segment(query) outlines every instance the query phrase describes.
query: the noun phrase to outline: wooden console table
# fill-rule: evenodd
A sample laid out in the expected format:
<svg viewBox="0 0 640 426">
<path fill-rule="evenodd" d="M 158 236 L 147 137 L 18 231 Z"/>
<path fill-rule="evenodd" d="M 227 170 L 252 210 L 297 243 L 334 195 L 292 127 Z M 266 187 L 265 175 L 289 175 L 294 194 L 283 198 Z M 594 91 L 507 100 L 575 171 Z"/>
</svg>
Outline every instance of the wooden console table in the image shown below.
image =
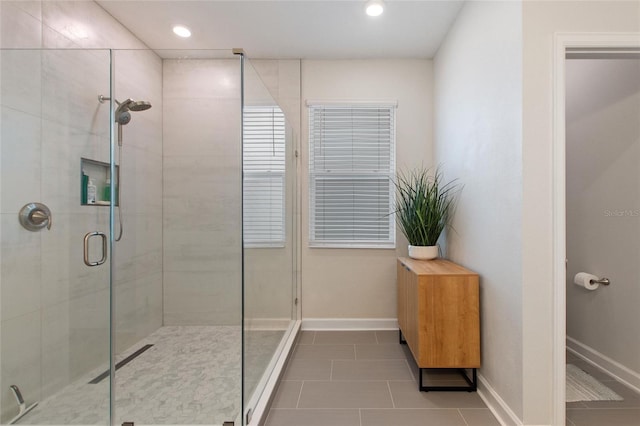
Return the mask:
<svg viewBox="0 0 640 426">
<path fill-rule="evenodd" d="M 398 258 L 397 266 L 399 343 L 407 343 L 419 368 L 419 391 L 477 391 L 477 370 L 480 366 L 479 288 L 478 274 L 452 262 L 442 259 L 423 261 L 406 258 Z M 424 386 L 422 376 L 423 370 L 432 368 L 445 369 L 457 369 L 469 386 Z M 472 378 L 468 377 L 465 369 L 472 369 Z"/>
</svg>

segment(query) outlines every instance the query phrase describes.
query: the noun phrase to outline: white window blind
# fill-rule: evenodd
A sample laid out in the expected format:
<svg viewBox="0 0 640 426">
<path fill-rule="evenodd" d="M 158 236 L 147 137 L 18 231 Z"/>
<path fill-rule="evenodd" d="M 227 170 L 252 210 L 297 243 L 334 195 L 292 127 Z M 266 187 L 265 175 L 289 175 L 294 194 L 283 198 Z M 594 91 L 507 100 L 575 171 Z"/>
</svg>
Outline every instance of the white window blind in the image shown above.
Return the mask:
<svg viewBox="0 0 640 426">
<path fill-rule="evenodd" d="M 282 110 L 277 107 L 245 107 L 243 113 L 243 229 L 245 246 L 252 247 L 283 247 L 285 242 L 285 223 L 284 219 L 285 201 L 285 119 Z"/>
<path fill-rule="evenodd" d="M 392 214 L 395 194 L 393 180 L 395 169 L 395 106 L 389 105 L 309 105 L 310 151 L 310 247 L 378 247 L 391 248 L 395 246 L 395 226 Z"/>
</svg>

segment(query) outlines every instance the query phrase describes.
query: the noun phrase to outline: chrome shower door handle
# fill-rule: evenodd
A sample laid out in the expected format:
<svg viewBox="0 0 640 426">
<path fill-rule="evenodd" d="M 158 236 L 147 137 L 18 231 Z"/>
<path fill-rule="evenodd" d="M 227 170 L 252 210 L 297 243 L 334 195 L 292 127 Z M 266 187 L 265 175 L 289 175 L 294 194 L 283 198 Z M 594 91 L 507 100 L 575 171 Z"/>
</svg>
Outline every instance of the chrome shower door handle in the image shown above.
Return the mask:
<svg viewBox="0 0 640 426">
<path fill-rule="evenodd" d="M 106 260 L 107 256 L 107 239 L 105 234 L 101 232 L 95 231 L 86 234 L 84 238 L 84 263 L 88 266 L 98 266 L 104 264 Z M 102 240 L 102 255 L 101 259 L 95 262 L 91 262 L 89 258 L 89 240 L 95 236 L 100 236 Z"/>
</svg>

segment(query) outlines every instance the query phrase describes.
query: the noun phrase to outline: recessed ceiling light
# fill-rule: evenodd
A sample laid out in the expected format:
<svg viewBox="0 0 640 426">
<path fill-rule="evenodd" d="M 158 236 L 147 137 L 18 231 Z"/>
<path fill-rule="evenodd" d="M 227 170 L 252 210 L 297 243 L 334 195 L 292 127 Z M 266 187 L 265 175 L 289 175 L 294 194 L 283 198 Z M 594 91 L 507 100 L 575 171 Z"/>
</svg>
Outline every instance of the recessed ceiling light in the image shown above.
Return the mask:
<svg viewBox="0 0 640 426">
<path fill-rule="evenodd" d="M 180 37 L 185 38 L 187 38 L 191 36 L 191 32 L 187 27 L 178 25 L 173 27 L 173 32 Z"/>
<path fill-rule="evenodd" d="M 367 15 L 375 17 L 376 16 L 378 16 L 382 14 L 384 10 L 384 6 L 382 0 L 370 0 L 366 3 L 365 8 Z"/>
</svg>

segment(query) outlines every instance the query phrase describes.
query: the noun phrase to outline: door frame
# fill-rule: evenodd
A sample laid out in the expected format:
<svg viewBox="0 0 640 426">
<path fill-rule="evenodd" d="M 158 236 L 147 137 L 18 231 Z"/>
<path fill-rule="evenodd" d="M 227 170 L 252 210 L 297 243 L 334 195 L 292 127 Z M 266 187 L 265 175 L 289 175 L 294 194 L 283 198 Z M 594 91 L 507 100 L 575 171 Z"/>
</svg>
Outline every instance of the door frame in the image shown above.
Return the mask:
<svg viewBox="0 0 640 426">
<path fill-rule="evenodd" d="M 565 138 L 566 124 L 565 110 L 566 104 L 565 58 L 568 49 L 577 48 L 588 48 L 612 50 L 624 48 L 640 48 L 640 33 L 556 33 L 554 37 L 553 64 L 553 121 L 552 128 L 553 174 L 552 178 L 553 186 L 553 255 L 552 259 L 553 283 L 553 425 L 565 425 L 566 416 L 565 405 L 565 393 L 566 371 L 565 367 L 566 329 L 566 202 L 566 142 Z"/>
</svg>

